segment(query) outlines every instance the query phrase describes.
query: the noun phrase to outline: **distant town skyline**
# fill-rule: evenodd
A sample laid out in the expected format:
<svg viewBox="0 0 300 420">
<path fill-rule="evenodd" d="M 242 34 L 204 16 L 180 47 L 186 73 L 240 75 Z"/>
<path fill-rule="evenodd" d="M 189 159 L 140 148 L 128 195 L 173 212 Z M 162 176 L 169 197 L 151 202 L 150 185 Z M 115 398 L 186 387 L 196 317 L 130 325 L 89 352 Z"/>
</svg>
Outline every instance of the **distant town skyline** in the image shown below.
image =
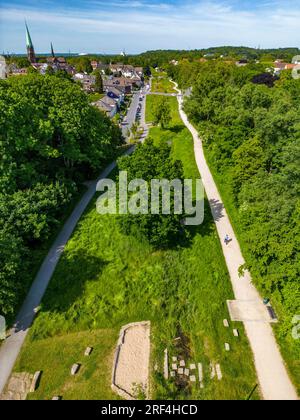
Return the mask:
<svg viewBox="0 0 300 420">
<path fill-rule="evenodd" d="M 300 4 L 299 0 L 247 0 L 243 1 L 233 0 L 192 1 L 188 0 L 114 0 L 110 2 L 99 0 L 87 0 L 83 2 L 78 0 L 42 0 L 38 2 L 31 0 L 12 0 L 8 2 L 4 0 L 0 7 L 0 51 L 21 54 L 26 54 L 25 33 L 25 18 L 28 24 L 36 53 L 50 53 L 50 43 L 52 42 L 55 50 L 60 52 L 117 54 L 124 50 L 131 54 L 148 50 L 163 49 L 198 49 L 224 45 L 272 48 L 300 46 Z"/>
</svg>

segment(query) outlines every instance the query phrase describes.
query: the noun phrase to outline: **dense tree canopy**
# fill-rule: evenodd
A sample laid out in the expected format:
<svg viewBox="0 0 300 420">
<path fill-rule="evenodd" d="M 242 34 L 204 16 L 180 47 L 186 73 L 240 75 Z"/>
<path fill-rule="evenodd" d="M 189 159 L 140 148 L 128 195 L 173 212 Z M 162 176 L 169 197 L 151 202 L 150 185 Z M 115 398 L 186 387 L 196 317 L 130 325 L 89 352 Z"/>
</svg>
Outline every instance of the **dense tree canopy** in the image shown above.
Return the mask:
<svg viewBox="0 0 300 420">
<path fill-rule="evenodd" d="M 95 176 L 104 164 L 115 156 L 116 148 L 121 142 L 121 135 L 119 130 L 105 115 L 90 105 L 87 95 L 75 84 L 68 79 L 55 74 L 43 76 L 31 74 L 23 77 L 12 77 L 0 83 L 0 232 L 1 258 L 0 291 L 0 314 L 12 314 L 26 283 L 24 271 L 29 263 L 29 252 L 43 244 L 61 220 L 64 210 L 73 198 L 78 182 Z"/>
<path fill-rule="evenodd" d="M 159 147 L 155 146 L 150 137 L 143 145 L 138 145 L 133 155 L 119 158 L 118 163 L 119 169 L 127 172 L 129 182 L 135 179 L 141 179 L 147 181 L 150 189 L 151 180 L 156 179 L 160 180 L 163 179 L 169 180 L 178 179 L 183 179 L 183 170 L 181 162 L 178 161 L 174 162 L 170 155 L 170 147 L 163 142 Z M 145 214 L 120 216 L 120 222 L 125 232 L 130 234 L 134 230 L 140 232 L 143 236 L 147 238 L 152 245 L 157 248 L 163 248 L 167 246 L 173 246 L 185 237 L 186 233 L 181 225 L 182 215 L 174 214 L 174 191 L 171 190 L 171 214 L 161 214 L 161 202 L 160 205 L 160 214 L 151 214 L 149 208 L 149 214 Z"/>
</svg>

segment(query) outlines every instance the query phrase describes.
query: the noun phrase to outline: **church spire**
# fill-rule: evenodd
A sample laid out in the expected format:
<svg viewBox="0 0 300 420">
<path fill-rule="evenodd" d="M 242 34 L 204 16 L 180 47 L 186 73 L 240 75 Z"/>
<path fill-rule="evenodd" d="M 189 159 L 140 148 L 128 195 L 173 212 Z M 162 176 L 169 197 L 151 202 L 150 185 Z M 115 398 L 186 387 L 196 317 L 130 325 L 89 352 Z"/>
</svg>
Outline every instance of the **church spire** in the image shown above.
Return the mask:
<svg viewBox="0 0 300 420">
<path fill-rule="evenodd" d="M 51 54 L 54 59 L 55 57 L 55 55 L 53 45 L 51 41 Z"/>
<path fill-rule="evenodd" d="M 26 20 L 25 22 L 26 34 L 26 41 L 27 55 L 28 59 L 31 63 L 35 63 L 36 61 L 36 59 L 33 45 L 29 31 Z"/>
</svg>

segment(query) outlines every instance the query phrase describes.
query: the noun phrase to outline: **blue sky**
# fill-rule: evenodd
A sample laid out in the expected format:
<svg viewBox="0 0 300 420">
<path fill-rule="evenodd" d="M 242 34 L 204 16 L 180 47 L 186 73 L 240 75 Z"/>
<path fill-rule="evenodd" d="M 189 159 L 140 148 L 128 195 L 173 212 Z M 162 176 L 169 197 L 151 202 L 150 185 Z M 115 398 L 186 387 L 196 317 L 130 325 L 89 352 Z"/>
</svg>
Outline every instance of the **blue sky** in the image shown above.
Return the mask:
<svg viewBox="0 0 300 420">
<path fill-rule="evenodd" d="M 51 40 L 57 51 L 112 53 L 118 53 L 125 48 L 127 53 L 135 53 L 152 49 L 180 49 L 203 48 L 222 45 L 242 45 L 265 48 L 293 46 L 300 47 L 300 0 L 150 0 L 22 0 L 1 0 L 0 13 L 0 51 L 8 51 L 18 53 L 25 52 L 25 40 L 24 19 L 27 20 L 36 52 L 49 52 Z"/>
</svg>

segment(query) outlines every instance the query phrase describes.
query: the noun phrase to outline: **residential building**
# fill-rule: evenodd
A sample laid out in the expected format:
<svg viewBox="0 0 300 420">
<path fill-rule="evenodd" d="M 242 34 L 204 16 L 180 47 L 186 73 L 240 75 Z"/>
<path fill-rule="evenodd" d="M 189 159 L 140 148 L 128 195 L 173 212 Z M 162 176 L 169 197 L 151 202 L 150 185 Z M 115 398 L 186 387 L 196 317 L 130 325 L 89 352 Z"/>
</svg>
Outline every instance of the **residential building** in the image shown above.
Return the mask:
<svg viewBox="0 0 300 420">
<path fill-rule="evenodd" d="M 293 70 L 297 65 L 298 64 L 288 63 L 282 62 L 282 60 L 276 60 L 274 63 L 274 74 L 276 75 L 280 75 L 281 72 L 285 70 Z"/>
<path fill-rule="evenodd" d="M 114 78 L 110 78 L 106 80 L 103 81 L 104 89 L 111 87 L 116 87 L 119 89 L 121 89 L 124 94 L 131 94 L 132 90 L 132 82 L 130 82 L 130 79 L 127 79 L 123 77 L 119 78 L 115 77 Z"/>
<path fill-rule="evenodd" d="M 113 99 L 107 96 L 104 96 L 103 98 L 97 101 L 92 104 L 93 105 L 100 109 L 101 111 L 105 112 L 108 117 L 112 118 L 117 114 L 118 110 L 117 102 Z"/>
<path fill-rule="evenodd" d="M 124 93 L 119 89 L 115 87 L 107 87 L 106 90 L 106 95 L 111 98 L 115 100 L 119 108 L 121 106 L 124 101 L 124 97 L 125 97 Z"/>
</svg>

